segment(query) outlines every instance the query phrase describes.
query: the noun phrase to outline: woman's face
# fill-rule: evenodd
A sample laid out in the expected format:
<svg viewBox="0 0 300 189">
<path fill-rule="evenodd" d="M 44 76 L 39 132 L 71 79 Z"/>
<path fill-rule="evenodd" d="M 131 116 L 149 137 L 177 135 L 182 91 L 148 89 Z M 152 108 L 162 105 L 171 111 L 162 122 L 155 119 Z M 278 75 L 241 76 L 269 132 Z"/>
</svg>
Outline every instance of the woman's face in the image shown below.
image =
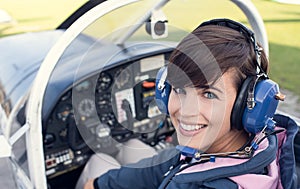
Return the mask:
<svg viewBox="0 0 300 189">
<path fill-rule="evenodd" d="M 170 95 L 168 108 L 172 122 L 176 128 L 179 144 L 182 145 L 191 147 L 208 152 L 220 152 L 225 150 L 230 145 L 234 145 L 237 132 L 231 129 L 230 124 L 231 111 L 237 94 L 236 88 L 234 86 L 234 77 L 235 72 L 231 71 L 228 71 L 216 82 L 213 85 L 206 88 L 194 88 L 190 87 L 180 88 L 173 88 Z"/>
</svg>

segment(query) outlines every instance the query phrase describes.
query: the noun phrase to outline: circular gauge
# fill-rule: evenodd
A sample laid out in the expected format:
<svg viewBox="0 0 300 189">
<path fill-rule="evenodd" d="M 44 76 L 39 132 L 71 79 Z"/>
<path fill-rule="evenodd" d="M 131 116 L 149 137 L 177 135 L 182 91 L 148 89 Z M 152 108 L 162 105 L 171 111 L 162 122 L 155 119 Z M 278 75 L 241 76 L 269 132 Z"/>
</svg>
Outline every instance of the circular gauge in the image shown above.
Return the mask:
<svg viewBox="0 0 300 189">
<path fill-rule="evenodd" d="M 90 88 L 91 84 L 91 82 L 87 80 L 85 81 L 84 81 L 79 84 L 75 86 L 75 90 L 79 92 L 88 90 Z"/>
<path fill-rule="evenodd" d="M 46 145 L 49 145 L 54 143 L 56 139 L 54 134 L 52 133 L 46 133 L 44 137 L 43 143 Z"/>
<path fill-rule="evenodd" d="M 80 115 L 85 117 L 89 117 L 94 113 L 95 109 L 94 101 L 90 99 L 86 98 L 86 99 L 81 100 L 78 105 L 78 111 Z"/>
<path fill-rule="evenodd" d="M 129 82 L 130 76 L 130 71 L 127 69 L 122 69 L 124 70 L 119 70 L 116 75 L 115 82 L 116 85 L 118 89 L 122 88 L 123 86 Z"/>
<path fill-rule="evenodd" d="M 112 80 L 111 76 L 107 73 L 105 72 L 101 72 L 99 76 L 96 88 L 98 92 L 104 91 L 108 89 L 111 85 L 112 84 Z"/>
<path fill-rule="evenodd" d="M 72 106 L 69 104 L 62 104 L 58 106 L 56 113 L 57 118 L 62 121 L 65 122 L 68 117 L 73 110 L 72 111 Z"/>
</svg>

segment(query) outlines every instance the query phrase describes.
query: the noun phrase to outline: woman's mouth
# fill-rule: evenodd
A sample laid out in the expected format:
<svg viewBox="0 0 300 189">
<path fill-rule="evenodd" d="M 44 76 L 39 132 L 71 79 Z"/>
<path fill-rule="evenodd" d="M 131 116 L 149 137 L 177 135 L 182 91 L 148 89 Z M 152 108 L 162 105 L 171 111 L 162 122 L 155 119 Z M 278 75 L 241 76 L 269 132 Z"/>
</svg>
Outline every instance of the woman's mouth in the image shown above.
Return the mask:
<svg viewBox="0 0 300 189">
<path fill-rule="evenodd" d="M 179 129 L 182 135 L 187 136 L 192 136 L 196 134 L 201 131 L 201 129 L 205 128 L 206 126 L 207 128 L 207 125 L 201 124 L 189 124 L 179 123 Z"/>
</svg>

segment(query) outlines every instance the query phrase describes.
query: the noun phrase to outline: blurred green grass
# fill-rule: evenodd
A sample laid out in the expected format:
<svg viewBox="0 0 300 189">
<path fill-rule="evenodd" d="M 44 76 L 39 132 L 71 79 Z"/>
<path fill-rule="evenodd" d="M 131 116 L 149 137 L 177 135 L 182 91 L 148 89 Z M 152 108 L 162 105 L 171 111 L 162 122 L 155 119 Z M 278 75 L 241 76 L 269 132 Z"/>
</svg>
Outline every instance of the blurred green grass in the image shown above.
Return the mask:
<svg viewBox="0 0 300 189">
<path fill-rule="evenodd" d="M 0 23 L 0 37 L 18 33 L 39 31 L 44 30 L 50 29 L 54 29 L 87 0 L 25 0 L 0 0 L 0 8 L 6 11 L 15 21 L 11 23 Z"/>
<path fill-rule="evenodd" d="M 253 0 L 253 2 L 263 18 L 269 39 L 270 51 L 270 62 L 271 64 L 270 77 L 277 82 L 278 82 L 281 87 L 287 89 L 300 97 L 300 22 L 300 5 L 293 5 L 277 3 L 270 0 Z M 82 4 L 88 0 L 66 0 L 62 1 L 58 0 L 0 0 L 0 9 L 6 10 L 16 21 L 15 23 L 4 24 L 0 24 L 0 37 L 18 33 L 37 31 L 46 30 L 55 28 Z M 223 1 L 199 1 L 199 3 L 206 3 L 206 6 L 215 7 L 216 17 L 226 12 L 236 17 L 241 18 L 240 21 L 246 21 L 239 15 L 233 15 L 234 13 L 231 13 L 232 8 L 227 5 L 221 6 L 214 5 Z M 204 7 L 204 8 L 198 11 L 207 16 L 212 15 L 212 10 Z M 176 19 L 183 22 L 187 21 L 182 17 Z M 196 19 L 190 22 L 195 22 L 198 18 L 194 17 Z M 188 8 L 193 9 L 193 7 L 185 7 Z"/>
<path fill-rule="evenodd" d="M 271 1 L 263 0 L 256 0 L 253 1 L 260 13 L 263 18 L 267 32 L 269 40 L 270 50 L 270 62 L 271 64 L 270 77 L 277 82 L 278 82 L 281 87 L 290 90 L 300 97 L 300 5 L 296 5 L 282 4 Z"/>
</svg>

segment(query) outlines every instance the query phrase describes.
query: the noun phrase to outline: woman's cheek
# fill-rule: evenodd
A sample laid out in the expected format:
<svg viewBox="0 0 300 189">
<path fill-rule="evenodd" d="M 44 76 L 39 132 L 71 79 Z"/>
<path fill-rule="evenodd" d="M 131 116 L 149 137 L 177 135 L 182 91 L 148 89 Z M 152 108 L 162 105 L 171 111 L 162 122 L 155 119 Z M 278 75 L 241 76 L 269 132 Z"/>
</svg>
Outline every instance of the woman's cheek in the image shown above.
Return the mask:
<svg viewBox="0 0 300 189">
<path fill-rule="evenodd" d="M 177 95 L 172 92 L 171 93 L 169 99 L 168 105 L 168 109 L 170 117 L 172 122 L 176 129 L 178 125 L 176 115 L 178 116 L 178 113 L 177 113 L 180 109 L 180 101 Z"/>
<path fill-rule="evenodd" d="M 175 114 L 176 110 L 177 112 L 180 107 L 180 101 L 178 97 L 179 96 L 173 93 L 175 92 L 171 91 L 169 98 L 168 105 L 169 114 L 172 115 L 170 114 Z"/>
</svg>

